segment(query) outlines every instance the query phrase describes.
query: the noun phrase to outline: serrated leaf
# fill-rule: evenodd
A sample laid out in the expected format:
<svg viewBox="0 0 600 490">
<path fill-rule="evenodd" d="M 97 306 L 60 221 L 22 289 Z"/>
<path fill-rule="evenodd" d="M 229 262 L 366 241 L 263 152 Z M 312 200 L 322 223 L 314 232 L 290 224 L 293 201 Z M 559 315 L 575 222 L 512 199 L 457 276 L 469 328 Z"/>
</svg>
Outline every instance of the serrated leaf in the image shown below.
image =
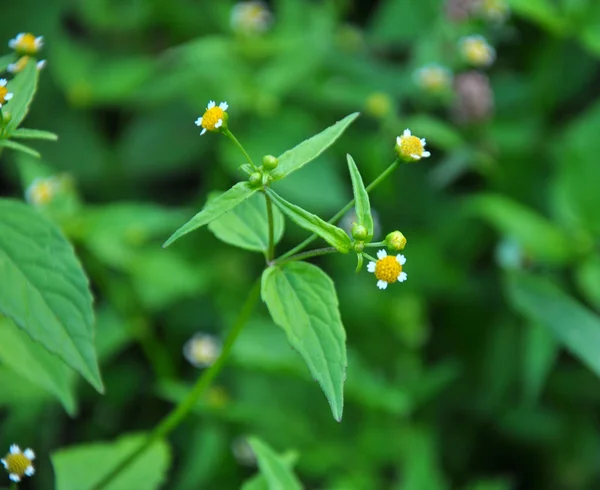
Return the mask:
<svg viewBox="0 0 600 490">
<path fill-rule="evenodd" d="M 94 340 L 92 299 L 88 281 L 70 244 L 54 224 L 30 206 L 14 200 L 0 200 L 0 300 L 0 312 L 10 318 L 36 341 L 65 361 L 69 366 L 78 372 L 101 393 L 103 388 L 94 348 Z"/>
<path fill-rule="evenodd" d="M 265 270 L 262 277 L 262 299 L 266 303 L 274 322 L 286 332 L 289 342 L 301 355 L 315 380 L 318 381 L 330 404 L 334 417 L 337 421 L 341 420 L 343 409 L 343 389 L 347 364 L 346 343 L 346 335 L 340 316 L 337 296 L 333 282 L 320 268 L 305 262 L 292 262 L 279 267 L 271 267 Z"/>
<path fill-rule="evenodd" d="M 55 484 L 57 490 L 90 490 L 115 467 L 124 459 L 137 449 L 147 436 L 143 435 L 127 435 L 112 443 L 103 443 L 83 445 L 62 449 L 53 453 L 51 459 L 55 474 Z M 159 489 L 164 481 L 170 462 L 170 451 L 165 441 L 157 441 L 134 461 L 118 476 L 103 488 L 107 490 L 126 490 L 141 489 L 148 490 Z"/>
<path fill-rule="evenodd" d="M 238 205 L 233 209 L 212 222 L 208 226 L 209 230 L 221 240 L 234 246 L 249 250 L 263 252 L 268 249 L 268 224 L 266 206 L 264 195 L 257 193 Z M 279 209 L 273 207 L 274 235 L 274 244 L 278 243 L 283 235 L 284 229 L 284 218 Z"/>
<path fill-rule="evenodd" d="M 74 373 L 61 359 L 47 351 L 42 345 L 34 341 L 21 329 L 16 326 L 10 319 L 0 317 L 0 362 L 24 378 L 48 391 L 60 401 L 69 415 L 74 415 L 76 411 L 76 401 L 73 393 L 74 387 Z"/>
<path fill-rule="evenodd" d="M 13 150 L 22 152 L 27 154 L 36 158 L 40 158 L 41 157 L 40 153 L 33 149 L 27 146 L 17 142 L 10 140 L 5 139 L 0 141 L 0 147 L 5 147 Z"/>
<path fill-rule="evenodd" d="M 347 158 L 349 170 L 352 182 L 355 204 L 356 220 L 357 224 L 366 227 L 368 233 L 367 242 L 372 240 L 374 229 L 374 222 L 371 214 L 370 201 L 363 180 L 357 167 L 352 157 L 348 153 Z"/>
<path fill-rule="evenodd" d="M 247 440 L 256 455 L 259 468 L 266 481 L 268 490 L 301 490 L 302 486 L 299 480 L 291 470 L 288 462 L 265 443 L 261 440 L 255 437 L 251 437 Z M 255 482 L 253 488 L 260 488 Z M 250 485 L 246 485 L 242 488 L 248 489 Z"/>
<path fill-rule="evenodd" d="M 52 132 L 34 129 L 21 128 L 17 128 L 9 135 L 13 138 L 30 139 L 38 139 L 50 141 L 58 141 L 58 136 Z"/>
<path fill-rule="evenodd" d="M 579 303 L 547 279 L 526 274 L 513 274 L 508 283 L 509 294 L 513 303 L 520 312 L 535 322 L 539 323 L 549 329 L 552 333 L 569 351 L 591 369 L 596 375 L 600 376 L 600 357 L 597 353 L 600 349 L 600 317 Z"/>
<path fill-rule="evenodd" d="M 567 236 L 551 222 L 534 211 L 504 196 L 491 194 L 484 194 L 472 198 L 469 202 L 469 207 L 474 213 L 483 217 L 504 234 L 514 239 L 530 254 L 536 259 L 552 263 L 563 263 L 571 258 L 573 249 Z"/>
<path fill-rule="evenodd" d="M 303 167 L 303 166 L 316 158 L 337 140 L 351 123 L 358 117 L 359 113 L 353 113 L 314 136 L 304 141 L 292 149 L 285 152 L 278 159 L 279 162 L 277 168 L 272 171 L 271 174 L 274 180 L 278 180 Z"/>
<path fill-rule="evenodd" d="M 347 253 L 351 246 L 351 240 L 344 230 L 323 220 L 317 216 L 289 202 L 284 199 L 271 189 L 267 188 L 266 191 L 273 201 L 274 204 L 287 216 L 303 228 L 319 236 L 342 253 Z"/>
<path fill-rule="evenodd" d="M 250 186 L 248 182 L 239 182 L 218 197 L 207 203 L 205 207 L 190 220 L 176 231 L 165 243 L 162 247 L 167 247 L 175 241 L 188 233 L 208 224 L 223 215 L 254 194 L 258 190 Z"/>
<path fill-rule="evenodd" d="M 32 100 L 36 92 L 39 72 L 36 65 L 36 61 L 32 58 L 28 62 L 21 72 L 20 72 L 6 85 L 9 92 L 13 93 L 13 97 L 3 110 L 12 116 L 6 126 L 6 131 L 9 136 L 19 125 L 23 120 L 27 114 Z"/>
</svg>

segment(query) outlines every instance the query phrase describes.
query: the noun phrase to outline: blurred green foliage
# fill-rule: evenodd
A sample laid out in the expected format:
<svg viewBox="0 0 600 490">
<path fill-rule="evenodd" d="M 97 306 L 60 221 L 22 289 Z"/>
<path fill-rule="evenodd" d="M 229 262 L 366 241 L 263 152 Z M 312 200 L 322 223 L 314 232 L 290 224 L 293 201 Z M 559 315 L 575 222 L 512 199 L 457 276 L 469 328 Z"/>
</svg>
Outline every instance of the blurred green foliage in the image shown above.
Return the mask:
<svg viewBox="0 0 600 490">
<path fill-rule="evenodd" d="M 512 16 L 504 22 L 485 21 L 480 11 L 459 9 L 473 2 L 430 0 L 329 1 L 273 0 L 272 23 L 266 32 L 248 36 L 229 25 L 233 1 L 145 0 L 22 1 L 3 8 L 0 29 L 6 42 L 23 29 L 44 36 L 47 66 L 40 74 L 37 95 L 25 124 L 59 134 L 59 141 L 27 144 L 42 154 L 42 160 L 4 148 L 0 162 L 0 195 L 19 198 L 37 177 L 59 176 L 67 183 L 61 195 L 39 211 L 57 222 L 74 245 L 93 286 L 96 318 L 95 339 L 106 393 L 102 396 L 66 372 L 64 385 L 45 385 L 36 374 L 50 368 L 42 354 L 31 362 L 9 346 L 19 332 L 5 319 L 0 324 L 0 452 L 14 442 L 36 449 L 36 476 L 21 488 L 52 489 L 55 471 L 67 472 L 93 457 L 111 461 L 136 437 L 129 434 L 151 429 L 186 392 L 198 373 L 182 356 L 182 346 L 197 330 L 223 337 L 263 264 L 263 256 L 219 242 L 207 228 L 197 231 L 164 251 L 160 244 L 205 203 L 212 191 L 224 191 L 241 178 L 242 158 L 224 137 L 210 133 L 200 137 L 193 123 L 210 100 L 229 102 L 229 125 L 252 156 L 277 155 L 354 111 L 363 113 L 334 146 L 314 162 L 272 187 L 287 199 L 327 219 L 352 197 L 344 154 L 353 154 L 367 184 L 392 162 L 394 140 L 406 127 L 427 140 L 433 158 L 402 167 L 370 197 L 382 235 L 399 228 L 407 238 L 408 281 L 382 293 L 366 271 L 356 275 L 354 258 L 343 254 L 314 260 L 335 280 L 349 347 L 344 419 L 335 423 L 308 371 L 262 306 L 240 336 L 231 363 L 187 421 L 170 438 L 172 461 L 167 475 L 149 474 L 143 484 L 177 490 L 212 488 L 244 488 L 275 488 L 272 478 L 291 478 L 291 466 L 304 487 L 332 490 L 506 490 L 510 489 L 583 490 L 600 488 L 600 259 L 598 252 L 600 233 L 600 97 L 598 92 L 600 45 L 600 4 L 594 0 L 511 0 Z M 456 49 L 459 38 L 482 33 L 496 49 L 497 59 L 484 75 L 467 67 Z M 412 73 L 428 63 L 442 63 L 454 72 L 454 85 L 443 95 L 430 95 L 416 84 Z M 306 233 L 290 222 L 278 250 L 285 251 L 306 237 Z M 148 452 L 152 467 L 166 468 L 171 458 L 165 446 Z M 73 458 L 66 446 L 85 444 L 87 453 Z M 262 474 L 259 478 L 247 437 L 251 436 Z M 57 489 L 69 488 L 69 477 L 60 476 Z M 100 441 L 119 440 L 109 451 Z"/>
</svg>

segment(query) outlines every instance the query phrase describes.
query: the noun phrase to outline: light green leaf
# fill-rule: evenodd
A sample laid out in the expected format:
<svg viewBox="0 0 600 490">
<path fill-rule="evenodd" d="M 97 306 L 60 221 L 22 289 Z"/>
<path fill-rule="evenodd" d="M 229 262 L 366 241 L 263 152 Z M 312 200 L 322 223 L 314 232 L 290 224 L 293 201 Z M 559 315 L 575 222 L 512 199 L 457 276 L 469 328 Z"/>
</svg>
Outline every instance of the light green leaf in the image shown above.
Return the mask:
<svg viewBox="0 0 600 490">
<path fill-rule="evenodd" d="M 274 180 L 278 180 L 303 167 L 303 166 L 316 158 L 337 140 L 351 123 L 358 117 L 359 113 L 353 113 L 309 139 L 304 141 L 292 149 L 285 152 L 278 158 L 279 162 L 278 166 L 271 173 Z"/>
<path fill-rule="evenodd" d="M 362 178 L 358 169 L 352 157 L 348 153 L 347 157 L 348 165 L 352 182 L 355 203 L 355 207 L 357 224 L 366 227 L 368 233 L 367 242 L 371 241 L 374 231 L 374 224 L 371 212 L 369 197 Z"/>
<path fill-rule="evenodd" d="M 6 126 L 6 130 L 9 136 L 19 125 L 28 113 L 29 107 L 37 89 L 38 75 L 39 73 L 34 59 L 30 59 L 24 69 L 20 72 L 6 85 L 9 92 L 13 93 L 13 98 L 3 107 L 3 111 L 10 113 L 11 117 Z"/>
<path fill-rule="evenodd" d="M 560 347 L 554 335 L 545 326 L 538 323 L 533 323 L 526 326 L 524 333 L 523 387 L 524 398 L 531 403 L 536 402 L 543 388 L 549 374 L 557 359 Z"/>
<path fill-rule="evenodd" d="M 268 249 L 268 226 L 265 197 L 257 193 L 241 203 L 233 209 L 212 222 L 208 226 L 209 230 L 221 240 L 234 246 L 249 250 L 263 252 Z M 274 243 L 278 243 L 284 233 L 284 218 L 279 209 L 273 207 L 274 233 Z"/>
<path fill-rule="evenodd" d="M 0 141 L 0 147 L 5 147 L 16 151 L 20 151 L 36 158 L 40 158 L 41 157 L 40 153 L 33 149 L 27 146 L 17 142 L 10 140 L 5 139 Z"/>
<path fill-rule="evenodd" d="M 318 381 L 330 404 L 334 417 L 337 421 L 341 420 L 343 409 L 343 388 L 347 363 L 346 344 L 346 335 L 339 312 L 338 301 L 333 282 L 320 268 L 305 262 L 292 262 L 279 267 L 271 267 L 265 270 L 262 277 L 262 297 L 275 323 L 285 331 L 289 342 L 301 355 L 308 367 L 314 379 Z"/>
<path fill-rule="evenodd" d="M 56 476 L 55 483 L 57 490 L 90 490 L 104 477 L 124 459 L 138 448 L 147 436 L 143 435 L 127 435 L 112 443 L 104 443 L 83 445 L 62 449 L 52 454 L 51 459 Z M 159 489 L 164 482 L 170 463 L 170 451 L 165 441 L 157 441 L 133 462 L 118 476 L 103 489 L 108 490 L 128 490 L 139 489 L 148 490 Z"/>
<path fill-rule="evenodd" d="M 491 223 L 502 233 L 514 239 L 530 254 L 536 259 L 551 263 L 556 263 L 560 264 L 566 262 L 572 256 L 572 248 L 568 237 L 552 223 L 534 211 L 504 196 L 491 194 L 484 194 L 472 198 L 469 202 L 470 209 L 476 214 L 481 216 Z"/>
<path fill-rule="evenodd" d="M 76 414 L 76 401 L 73 393 L 74 383 L 74 373 L 61 359 L 47 351 L 42 345 L 34 341 L 21 329 L 16 326 L 10 319 L 0 317 L 0 362 L 29 381 L 43 388 L 57 398 L 63 405 L 68 414 L 72 416 Z"/>
<path fill-rule="evenodd" d="M 266 478 L 262 473 L 258 473 L 251 478 L 245 481 L 240 490 L 270 490 L 268 482 Z M 282 463 L 291 471 L 298 457 L 297 453 L 293 452 L 287 452 L 278 457 Z"/>
<path fill-rule="evenodd" d="M 326 222 L 317 216 L 289 202 L 284 199 L 271 189 L 267 188 L 266 191 L 273 201 L 276 206 L 286 215 L 300 226 L 305 229 L 319 236 L 342 253 L 347 253 L 351 246 L 351 240 L 344 230 L 336 226 Z"/>
<path fill-rule="evenodd" d="M 35 129 L 17 128 L 9 135 L 13 138 L 30 139 L 38 139 L 52 141 L 58 141 L 58 136 L 51 132 L 40 130 Z"/>
<path fill-rule="evenodd" d="M 250 186 L 248 182 L 239 182 L 218 197 L 208 202 L 205 207 L 190 220 L 176 231 L 165 243 L 162 247 L 167 247 L 175 241 L 190 232 L 209 223 L 223 215 L 254 194 L 258 190 Z"/>
<path fill-rule="evenodd" d="M 21 202 L 10 200 L 0 200 L 0 300 L 0 312 L 12 319 L 15 323 L 49 351 L 57 355 L 101 392 L 103 388 L 94 348 L 94 338 L 92 299 L 87 279 L 75 255 L 72 247 L 55 225 L 33 208 Z"/>
<path fill-rule="evenodd" d="M 249 437 L 248 442 L 256 455 L 259 468 L 267 483 L 268 490 L 301 490 L 302 486 L 299 480 L 290 469 L 288 463 L 280 456 L 273 451 L 266 443 L 255 437 Z"/>
<path fill-rule="evenodd" d="M 508 289 L 512 302 L 522 313 L 533 321 L 538 322 L 548 328 L 552 333 L 571 353 L 577 357 L 593 371 L 596 375 L 600 376 L 600 357 L 598 353 L 600 346 L 600 317 L 579 303 L 545 278 L 524 274 L 515 274 L 509 279 Z"/>
</svg>

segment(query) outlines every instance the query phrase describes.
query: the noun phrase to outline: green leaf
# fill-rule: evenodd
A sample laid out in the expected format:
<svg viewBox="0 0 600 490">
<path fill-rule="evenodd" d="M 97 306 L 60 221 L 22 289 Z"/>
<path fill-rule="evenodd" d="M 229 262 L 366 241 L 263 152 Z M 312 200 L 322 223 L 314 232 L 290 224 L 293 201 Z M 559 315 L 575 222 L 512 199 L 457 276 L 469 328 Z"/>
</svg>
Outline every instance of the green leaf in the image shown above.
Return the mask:
<svg viewBox="0 0 600 490">
<path fill-rule="evenodd" d="M 347 160 L 352 182 L 355 203 L 355 207 L 357 224 L 366 227 L 368 233 L 367 242 L 371 241 L 374 231 L 374 223 L 371 212 L 369 197 L 362 178 L 358 169 L 352 157 L 348 153 Z"/>
<path fill-rule="evenodd" d="M 27 146 L 20 143 L 15 142 L 11 140 L 3 139 L 5 140 L 0 140 L 0 147 L 5 147 L 16 151 L 20 151 L 36 158 L 40 158 L 41 157 L 40 153 L 33 149 Z"/>
<path fill-rule="evenodd" d="M 262 277 L 262 297 L 275 323 L 285 331 L 289 342 L 301 355 L 308 367 L 314 379 L 318 381 L 330 404 L 334 418 L 338 421 L 342 419 L 343 405 L 343 388 L 347 363 L 346 344 L 346 335 L 339 312 L 338 301 L 333 282 L 320 268 L 305 262 L 292 262 L 279 267 L 271 267 L 265 270 Z"/>
<path fill-rule="evenodd" d="M 51 459 L 56 476 L 55 483 L 57 490 L 90 490 L 115 467 L 124 459 L 137 449 L 147 436 L 143 435 L 127 435 L 112 443 L 106 443 L 83 445 L 62 449 L 52 454 Z M 162 440 L 156 442 L 135 460 L 118 476 L 103 489 L 108 490 L 126 490 L 139 489 L 148 490 L 159 489 L 164 482 L 166 474 L 170 464 L 170 452 L 166 443 Z"/>
<path fill-rule="evenodd" d="M 88 281 L 70 244 L 55 225 L 33 208 L 21 202 L 10 200 L 0 200 L 0 289 L 0 312 L 10 318 L 30 335 L 32 339 L 40 343 L 49 351 L 57 355 L 87 380 L 101 393 L 103 388 L 94 348 L 94 318 Z"/>
<path fill-rule="evenodd" d="M 286 461 L 272 450 L 266 443 L 255 437 L 249 437 L 248 442 L 256 455 L 259 468 L 268 485 L 268 490 L 301 490 L 302 486 L 299 480 L 290 469 Z"/>
<path fill-rule="evenodd" d="M 37 89 L 38 76 L 39 72 L 34 59 L 30 59 L 24 69 L 15 76 L 7 85 L 8 91 L 14 94 L 13 97 L 3 110 L 11 114 L 11 118 L 6 126 L 6 130 L 9 136 L 19 125 L 28 113 L 29 107 Z"/>
<path fill-rule="evenodd" d="M 212 222 L 208 226 L 209 230 L 221 240 L 234 246 L 249 250 L 263 252 L 268 249 L 268 222 L 264 195 L 255 194 L 248 199 L 239 204 L 233 209 Z M 284 233 L 284 218 L 279 209 L 273 208 L 274 230 L 274 243 L 278 243 Z"/>
<path fill-rule="evenodd" d="M 42 345 L 32 340 L 23 330 L 19 328 L 9 319 L 0 317 L 0 361 L 5 365 L 29 381 L 43 388 L 57 398 L 63 405 L 68 414 L 72 416 L 76 414 L 76 403 L 73 391 L 74 372 L 60 359 L 46 350 Z"/>
<path fill-rule="evenodd" d="M 559 351 L 559 345 L 554 335 L 549 330 L 539 323 L 532 323 L 525 328 L 524 335 L 523 387 L 524 397 L 529 403 L 535 403 L 539 397 L 548 376 L 557 359 Z"/>
<path fill-rule="evenodd" d="M 278 180 L 303 167 L 303 166 L 316 158 L 337 140 L 351 123 L 358 117 L 359 113 L 353 113 L 309 139 L 304 141 L 292 149 L 285 152 L 278 158 L 279 162 L 278 166 L 271 173 L 274 180 Z"/>
<path fill-rule="evenodd" d="M 12 53 L 10 53 L 1 57 L 0 58 L 0 73 L 4 71 L 5 71 L 9 64 L 14 63 L 17 59 L 16 54 Z"/>
<path fill-rule="evenodd" d="M 475 213 L 483 217 L 493 225 L 502 233 L 514 239 L 530 254 L 536 259 L 551 263 L 561 264 L 569 260 L 572 254 L 572 249 L 568 236 L 553 224 L 542 216 L 522 205 L 504 196 L 491 194 L 484 194 L 472 198 L 469 202 L 470 209 Z"/>
<path fill-rule="evenodd" d="M 205 207 L 190 220 L 176 231 L 165 243 L 162 247 L 167 247 L 175 241 L 190 232 L 207 224 L 223 215 L 254 194 L 258 190 L 250 186 L 248 182 L 239 182 L 218 197 L 208 202 Z"/>
<path fill-rule="evenodd" d="M 269 483 L 266 478 L 264 474 L 258 473 L 251 478 L 245 481 L 240 490 L 270 490 Z M 284 465 L 291 471 L 298 457 L 297 453 L 293 452 L 288 452 L 279 456 L 279 458 Z"/>
<path fill-rule="evenodd" d="M 538 322 L 548 328 L 552 333 L 571 353 L 577 357 L 593 371 L 596 375 L 600 376 L 600 357 L 598 353 L 600 346 L 600 317 L 576 301 L 547 279 L 525 274 L 515 274 L 509 279 L 508 290 L 513 303 L 522 313 L 533 321 Z"/>
<path fill-rule="evenodd" d="M 326 222 L 317 216 L 289 202 L 284 199 L 271 189 L 267 188 L 266 192 L 272 199 L 275 205 L 286 215 L 300 226 L 305 229 L 319 236 L 342 253 L 348 253 L 352 242 L 350 238 L 345 231 L 336 226 Z"/>
<path fill-rule="evenodd" d="M 51 132 L 40 130 L 35 129 L 17 128 L 9 135 L 13 138 L 30 139 L 38 139 L 52 141 L 58 141 L 58 136 Z"/>
</svg>

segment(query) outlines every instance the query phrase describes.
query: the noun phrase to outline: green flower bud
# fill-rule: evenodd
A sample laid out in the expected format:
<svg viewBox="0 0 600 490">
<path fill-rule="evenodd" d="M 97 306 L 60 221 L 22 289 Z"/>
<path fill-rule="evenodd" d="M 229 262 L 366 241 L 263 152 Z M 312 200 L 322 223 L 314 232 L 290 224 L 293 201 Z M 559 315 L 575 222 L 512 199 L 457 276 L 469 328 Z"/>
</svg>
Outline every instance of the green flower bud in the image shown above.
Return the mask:
<svg viewBox="0 0 600 490">
<path fill-rule="evenodd" d="M 393 231 L 386 236 L 385 243 L 387 248 L 393 251 L 400 251 L 404 249 L 406 245 L 407 241 L 404 235 L 399 231 Z"/>
<path fill-rule="evenodd" d="M 353 238 L 358 241 L 362 241 L 366 240 L 368 236 L 368 232 L 367 228 L 363 225 L 359 225 L 356 223 L 354 223 L 351 230 Z"/>
<path fill-rule="evenodd" d="M 259 187 L 262 185 L 263 175 L 259 172 L 255 172 L 251 174 L 249 178 L 249 182 L 252 187 Z"/>
<path fill-rule="evenodd" d="M 0 124 L 1 125 L 3 126 L 9 123 L 12 118 L 12 116 L 10 112 L 3 111 L 2 114 L 2 120 Z"/>
<path fill-rule="evenodd" d="M 272 170 L 276 168 L 278 164 L 278 159 L 272 155 L 265 155 L 262 160 L 263 165 L 264 169 L 268 171 Z"/>
</svg>

